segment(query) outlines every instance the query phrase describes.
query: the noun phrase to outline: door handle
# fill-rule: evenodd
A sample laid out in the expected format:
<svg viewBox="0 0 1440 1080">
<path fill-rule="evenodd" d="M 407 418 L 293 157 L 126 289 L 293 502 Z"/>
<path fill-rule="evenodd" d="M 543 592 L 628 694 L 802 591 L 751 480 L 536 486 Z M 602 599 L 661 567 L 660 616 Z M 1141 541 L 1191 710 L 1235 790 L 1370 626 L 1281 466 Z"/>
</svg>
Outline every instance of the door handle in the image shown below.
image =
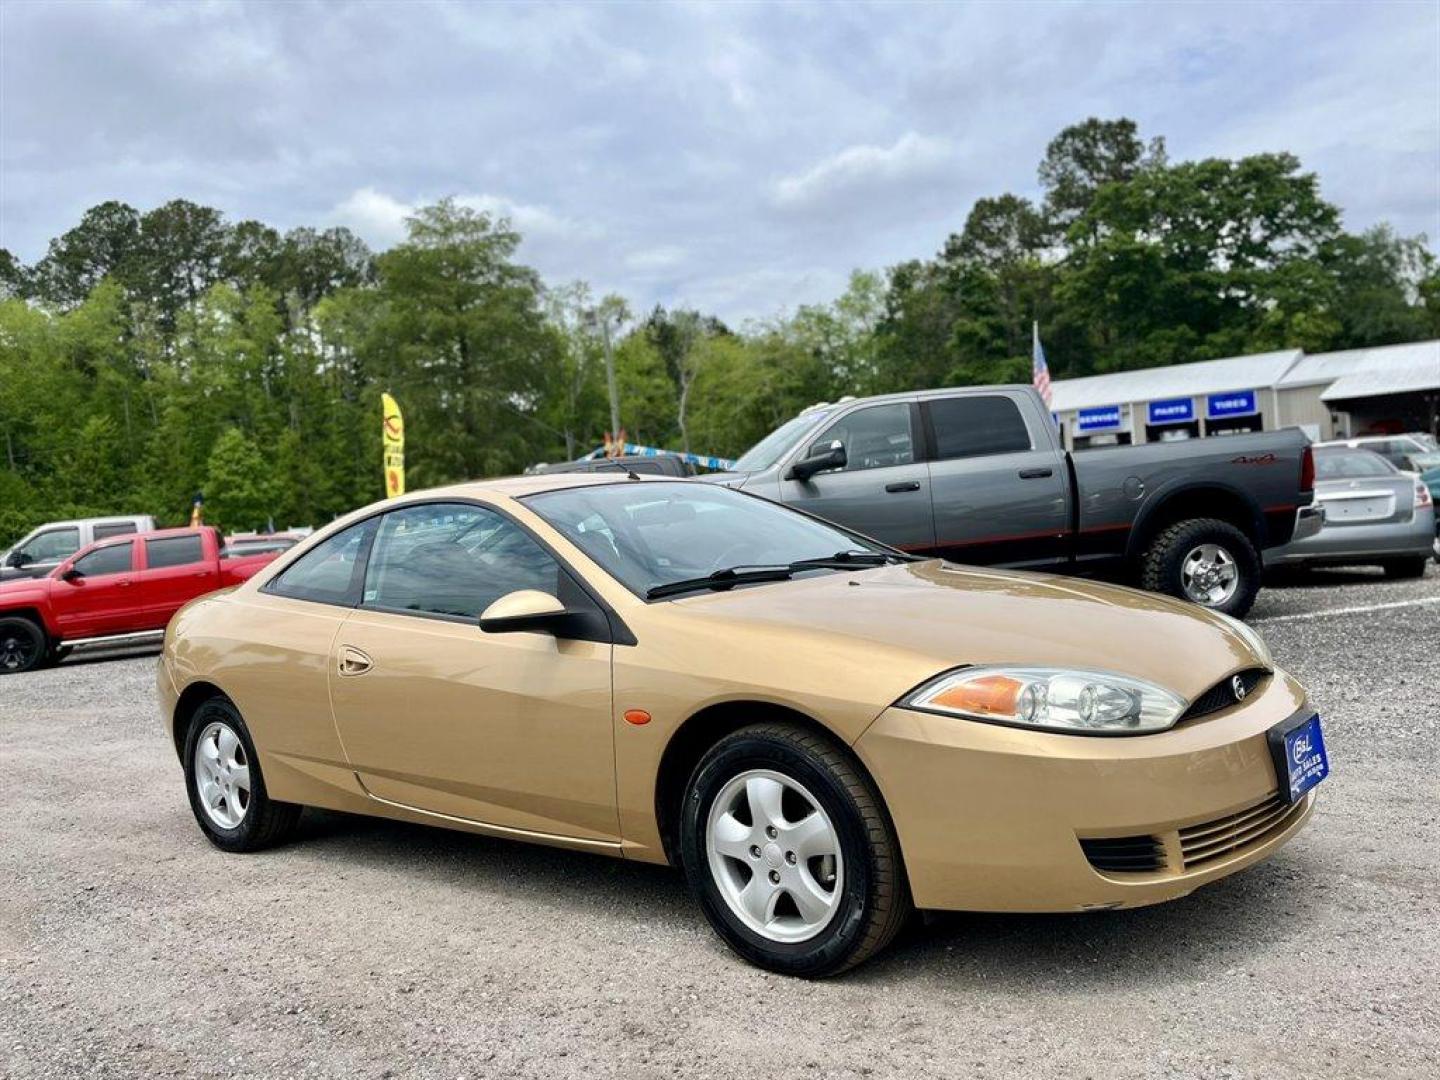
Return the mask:
<svg viewBox="0 0 1440 1080">
<path fill-rule="evenodd" d="M 128 579 L 123 579 L 116 583 L 118 587 L 130 587 L 132 584 L 132 580 Z"/>
<path fill-rule="evenodd" d="M 339 657 L 338 673 L 342 676 L 358 676 L 367 672 L 373 667 L 373 662 L 370 657 L 360 650 L 350 646 L 346 645 L 341 647 Z"/>
<path fill-rule="evenodd" d="M 1053 469 L 1049 467 L 1021 469 L 1018 474 L 1021 479 L 1047 478 L 1053 476 Z"/>
<path fill-rule="evenodd" d="M 894 482 L 886 484 L 884 490 L 888 493 L 899 493 L 917 491 L 921 489 L 920 481 L 913 481 Z"/>
</svg>

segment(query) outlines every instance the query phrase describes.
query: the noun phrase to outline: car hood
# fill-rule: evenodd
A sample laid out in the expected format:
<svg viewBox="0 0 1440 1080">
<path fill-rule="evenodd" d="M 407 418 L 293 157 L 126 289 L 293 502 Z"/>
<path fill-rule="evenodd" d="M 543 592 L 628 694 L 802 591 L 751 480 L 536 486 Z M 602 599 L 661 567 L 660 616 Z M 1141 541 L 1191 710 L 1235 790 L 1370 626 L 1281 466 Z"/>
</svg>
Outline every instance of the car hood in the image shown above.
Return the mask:
<svg viewBox="0 0 1440 1080">
<path fill-rule="evenodd" d="M 962 665 L 997 663 L 1063 666 L 1111 671 L 1151 681 L 1192 700 L 1238 669 L 1262 663 L 1242 636 L 1218 616 L 1198 606 L 1136 590 L 1058 576 L 965 567 L 931 560 L 686 597 L 673 603 L 694 618 L 712 621 L 734 650 L 754 652 L 756 663 L 785 669 L 775 658 L 794 655 L 813 668 L 813 645 L 819 640 L 825 661 L 861 665 L 885 704 L 939 672 Z"/>
</svg>

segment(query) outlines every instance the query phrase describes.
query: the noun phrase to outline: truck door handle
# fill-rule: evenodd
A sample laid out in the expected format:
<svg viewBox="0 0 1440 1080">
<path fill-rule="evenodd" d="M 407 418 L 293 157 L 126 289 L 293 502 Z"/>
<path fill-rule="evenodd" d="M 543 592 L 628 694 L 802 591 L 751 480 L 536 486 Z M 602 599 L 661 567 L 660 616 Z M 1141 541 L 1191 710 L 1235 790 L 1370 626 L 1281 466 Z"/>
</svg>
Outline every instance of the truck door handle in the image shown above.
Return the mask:
<svg viewBox="0 0 1440 1080">
<path fill-rule="evenodd" d="M 1023 469 L 1019 471 L 1019 477 L 1023 479 L 1047 478 L 1053 476 L 1053 469 L 1050 467 L 1035 468 Z"/>
<path fill-rule="evenodd" d="M 361 675 L 369 671 L 373 665 L 371 658 L 360 650 L 347 645 L 340 648 L 338 672 L 340 676 L 356 676 Z"/>
<path fill-rule="evenodd" d="M 920 490 L 920 482 L 912 481 L 895 482 L 886 484 L 884 490 L 888 493 L 900 493 Z"/>
</svg>

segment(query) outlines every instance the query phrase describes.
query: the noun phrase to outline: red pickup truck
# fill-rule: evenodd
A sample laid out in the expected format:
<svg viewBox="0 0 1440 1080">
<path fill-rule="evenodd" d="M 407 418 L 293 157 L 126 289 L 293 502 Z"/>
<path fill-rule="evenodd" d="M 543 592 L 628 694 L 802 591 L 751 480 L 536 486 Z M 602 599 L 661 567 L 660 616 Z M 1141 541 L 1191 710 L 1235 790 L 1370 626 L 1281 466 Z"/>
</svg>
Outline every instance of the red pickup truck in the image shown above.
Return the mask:
<svg viewBox="0 0 1440 1080">
<path fill-rule="evenodd" d="M 215 528 L 204 527 L 158 531 L 100 541 L 82 549 L 44 577 L 0 583 L 0 675 L 29 670 L 64 656 L 73 646 L 113 642 L 138 642 L 161 634 L 173 614 L 187 602 L 203 594 L 244 581 L 279 555 L 278 551 L 249 555 L 230 555 Z"/>
</svg>

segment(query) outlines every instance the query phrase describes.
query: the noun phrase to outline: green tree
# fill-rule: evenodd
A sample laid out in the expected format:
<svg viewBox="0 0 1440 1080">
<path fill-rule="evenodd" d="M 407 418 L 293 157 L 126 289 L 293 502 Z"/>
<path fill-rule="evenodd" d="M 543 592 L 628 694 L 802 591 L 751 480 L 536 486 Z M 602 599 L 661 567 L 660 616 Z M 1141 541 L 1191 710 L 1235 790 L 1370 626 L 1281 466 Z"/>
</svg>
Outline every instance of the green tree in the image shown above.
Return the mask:
<svg viewBox="0 0 1440 1080">
<path fill-rule="evenodd" d="M 225 429 L 216 442 L 208 458 L 205 473 L 205 510 L 207 522 L 232 532 L 257 529 L 265 526 L 274 513 L 276 494 L 274 480 L 266 460 L 253 441 L 237 428 Z"/>
</svg>

